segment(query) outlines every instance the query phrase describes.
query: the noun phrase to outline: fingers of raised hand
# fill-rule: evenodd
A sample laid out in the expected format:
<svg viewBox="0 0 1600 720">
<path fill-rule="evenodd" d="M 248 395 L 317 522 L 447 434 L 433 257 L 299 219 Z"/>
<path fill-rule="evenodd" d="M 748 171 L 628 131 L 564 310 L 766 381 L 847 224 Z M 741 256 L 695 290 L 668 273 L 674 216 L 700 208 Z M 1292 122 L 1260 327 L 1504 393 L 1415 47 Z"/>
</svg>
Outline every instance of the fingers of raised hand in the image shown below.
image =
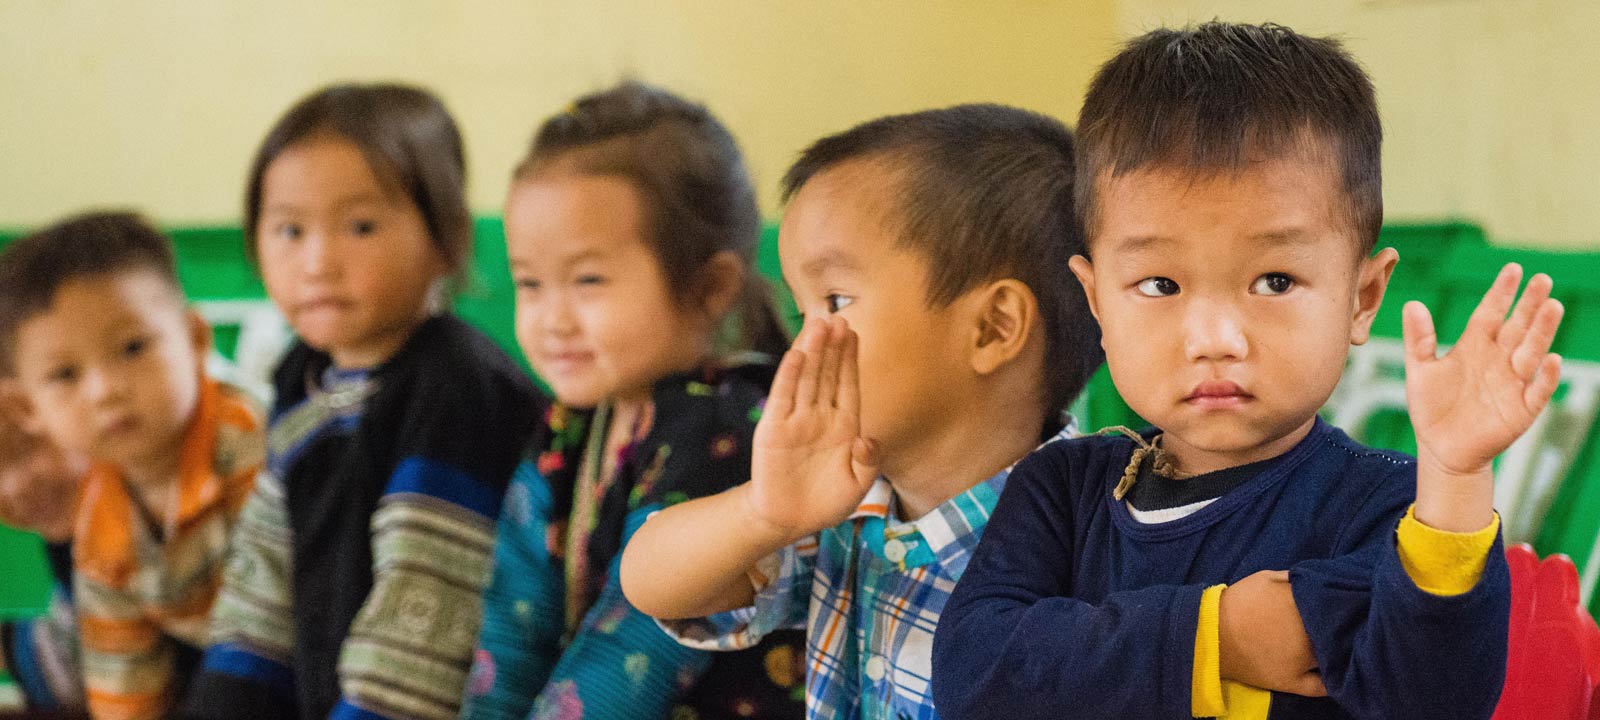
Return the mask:
<svg viewBox="0 0 1600 720">
<path fill-rule="evenodd" d="M 1437 347 L 1437 337 L 1431 313 L 1423 303 L 1416 301 L 1410 301 L 1403 306 L 1402 327 L 1403 340 L 1406 350 L 1406 363 L 1430 361 L 1436 359 Z"/>
<path fill-rule="evenodd" d="M 1501 270 L 1491 286 L 1473 312 L 1458 344 L 1477 342 L 1486 339 L 1493 341 L 1498 335 L 1506 320 L 1506 314 L 1512 307 L 1522 276 L 1522 267 L 1515 263 L 1508 263 Z"/>
<path fill-rule="evenodd" d="M 860 395 L 858 358 L 859 344 L 857 335 L 846 324 L 843 330 L 844 336 L 844 345 L 841 355 L 840 375 L 837 407 L 841 410 L 841 414 L 849 419 L 859 419 Z"/>
<path fill-rule="evenodd" d="M 1559 301 L 1546 297 L 1527 313 L 1530 317 L 1520 329 L 1516 344 L 1511 346 L 1511 366 L 1514 373 L 1524 381 L 1531 381 L 1540 367 L 1552 344 L 1565 309 Z M 1519 305 L 1518 312 L 1523 311 Z"/>
<path fill-rule="evenodd" d="M 1536 373 L 1524 391 L 1523 401 L 1530 413 L 1536 415 L 1544 409 L 1559 384 L 1562 358 L 1558 355 L 1552 353 L 1544 355 L 1539 363 Z"/>
<path fill-rule="evenodd" d="M 880 455 L 877 443 L 872 440 L 857 437 L 854 441 L 852 447 L 852 468 L 858 484 L 863 491 L 869 488 L 876 478 Z"/>
<path fill-rule="evenodd" d="M 1547 274 L 1539 273 L 1531 278 L 1511 312 L 1510 316 L 1499 330 L 1496 340 L 1502 347 L 1511 348 L 1518 346 L 1534 324 L 1538 314 L 1549 300 L 1553 282 Z"/>
<path fill-rule="evenodd" d="M 807 361 L 806 353 L 797 349 L 790 349 L 785 353 L 777 371 L 762 414 L 763 424 L 785 420 L 794 412 L 796 391 Z"/>
<path fill-rule="evenodd" d="M 841 385 L 841 373 L 845 350 L 847 329 L 843 327 L 841 319 L 825 318 L 828 328 L 828 338 L 823 350 L 821 373 L 819 384 L 817 401 L 822 407 L 835 408 L 839 406 L 839 392 Z"/>
<path fill-rule="evenodd" d="M 815 405 L 820 392 L 826 360 L 828 337 L 830 330 L 828 319 L 808 317 L 801 333 L 795 344 L 806 353 L 807 361 L 799 377 L 795 395 L 795 405 L 797 411 L 805 410 Z"/>
</svg>

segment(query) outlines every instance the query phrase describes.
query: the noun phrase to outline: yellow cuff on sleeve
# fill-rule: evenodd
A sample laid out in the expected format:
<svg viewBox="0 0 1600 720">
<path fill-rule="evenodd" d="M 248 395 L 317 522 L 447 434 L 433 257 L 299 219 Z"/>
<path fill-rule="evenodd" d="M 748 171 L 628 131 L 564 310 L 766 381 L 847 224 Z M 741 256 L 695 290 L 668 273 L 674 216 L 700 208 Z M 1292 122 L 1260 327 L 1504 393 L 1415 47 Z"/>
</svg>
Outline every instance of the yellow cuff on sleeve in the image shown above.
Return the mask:
<svg viewBox="0 0 1600 720">
<path fill-rule="evenodd" d="M 1414 505 L 1401 520 L 1397 529 L 1397 548 L 1404 571 L 1419 588 L 1433 595 L 1446 596 L 1463 594 L 1474 588 L 1480 578 L 1500 525 L 1500 519 L 1497 512 L 1489 525 L 1477 532 L 1461 533 L 1439 530 L 1424 524 L 1414 517 Z"/>
<path fill-rule="evenodd" d="M 1202 596 L 1196 633 L 1192 686 L 1191 715 L 1197 718 L 1225 718 L 1229 720 L 1265 720 L 1270 712 L 1271 692 L 1247 685 L 1222 679 L 1220 673 L 1220 601 L 1225 585 L 1217 585 L 1206 589 Z"/>
<path fill-rule="evenodd" d="M 1192 716 L 1197 718 L 1218 717 L 1226 714 L 1220 671 L 1219 611 L 1221 595 L 1226 585 L 1216 585 L 1206 589 L 1202 595 L 1199 611 L 1199 619 L 1195 637 L 1191 709 Z"/>
</svg>

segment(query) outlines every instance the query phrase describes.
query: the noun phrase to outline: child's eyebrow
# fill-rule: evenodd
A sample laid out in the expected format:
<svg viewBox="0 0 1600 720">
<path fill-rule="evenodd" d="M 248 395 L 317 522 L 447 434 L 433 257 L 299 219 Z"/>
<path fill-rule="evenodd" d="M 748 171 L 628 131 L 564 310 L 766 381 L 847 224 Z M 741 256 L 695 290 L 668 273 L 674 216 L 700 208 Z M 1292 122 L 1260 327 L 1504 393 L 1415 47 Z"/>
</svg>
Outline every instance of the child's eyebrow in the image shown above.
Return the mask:
<svg viewBox="0 0 1600 720">
<path fill-rule="evenodd" d="M 363 205 L 379 205 L 387 203 L 389 199 L 388 197 L 377 193 L 367 192 L 362 192 L 342 198 L 336 206 L 341 209 Z"/>
<path fill-rule="evenodd" d="M 1301 228 L 1293 227 L 1254 234 L 1250 239 L 1276 246 L 1291 246 L 1311 244 L 1314 240 L 1313 236 Z"/>
<path fill-rule="evenodd" d="M 838 249 L 830 249 L 819 256 L 806 261 L 802 264 L 801 271 L 805 276 L 814 277 L 830 269 L 853 270 L 857 268 L 859 264 L 854 257 Z"/>
<path fill-rule="evenodd" d="M 583 262 L 600 261 L 607 259 L 610 255 L 606 250 L 590 248 L 568 255 L 557 255 L 555 259 L 558 268 L 566 269 Z"/>
<path fill-rule="evenodd" d="M 1172 244 L 1175 240 L 1167 237 L 1152 235 L 1138 235 L 1118 239 L 1113 245 L 1111 251 L 1117 254 L 1126 254 L 1143 252 L 1155 249 L 1159 247 Z"/>
<path fill-rule="evenodd" d="M 333 208 L 339 210 L 344 210 L 354 206 L 383 204 L 389 201 L 388 197 L 379 193 L 367 192 L 362 192 L 338 199 Z M 305 208 L 295 203 L 280 201 L 265 204 L 262 211 L 263 215 L 280 213 L 289 214 L 303 211 Z"/>
<path fill-rule="evenodd" d="M 1316 241 L 1315 235 L 1298 226 L 1267 231 L 1250 235 L 1249 240 L 1272 246 L 1294 248 L 1312 244 Z M 1172 238 L 1154 235 L 1137 235 L 1118 239 L 1112 246 L 1112 251 L 1121 254 L 1131 254 L 1154 250 L 1175 242 Z"/>
</svg>

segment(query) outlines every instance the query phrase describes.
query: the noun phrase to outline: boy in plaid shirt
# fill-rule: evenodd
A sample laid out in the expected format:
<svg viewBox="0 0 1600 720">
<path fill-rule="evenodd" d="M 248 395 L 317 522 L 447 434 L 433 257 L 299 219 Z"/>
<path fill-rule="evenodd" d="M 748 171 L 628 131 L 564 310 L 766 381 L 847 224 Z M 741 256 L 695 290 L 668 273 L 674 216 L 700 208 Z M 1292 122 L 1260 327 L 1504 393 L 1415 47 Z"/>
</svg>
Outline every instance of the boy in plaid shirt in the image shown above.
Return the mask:
<svg viewBox="0 0 1600 720">
<path fill-rule="evenodd" d="M 808 321 L 780 368 L 755 437 L 752 481 L 725 493 L 668 508 L 644 524 L 624 554 L 621 579 L 629 599 L 687 645 L 715 649 L 747 648 L 775 628 L 807 627 L 806 702 L 811 718 L 937 718 L 929 687 L 933 631 L 1014 462 L 1046 439 L 1068 432 L 1062 412 L 1100 362 L 1099 335 L 1080 291 L 1061 270 L 1081 243 L 1072 215 L 1073 142 L 1069 131 L 1057 121 L 1009 107 L 970 105 L 880 119 L 816 142 L 785 177 L 786 211 L 779 242 L 784 275 Z"/>
</svg>

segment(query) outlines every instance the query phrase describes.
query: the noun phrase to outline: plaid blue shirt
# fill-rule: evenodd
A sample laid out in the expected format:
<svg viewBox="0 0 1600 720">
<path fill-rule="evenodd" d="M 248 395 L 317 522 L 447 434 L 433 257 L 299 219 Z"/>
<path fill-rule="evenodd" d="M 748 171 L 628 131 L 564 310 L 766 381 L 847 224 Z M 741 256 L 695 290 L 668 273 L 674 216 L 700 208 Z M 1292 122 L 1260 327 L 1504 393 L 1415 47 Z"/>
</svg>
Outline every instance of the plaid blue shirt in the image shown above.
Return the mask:
<svg viewBox="0 0 1600 720">
<path fill-rule="evenodd" d="M 903 523 L 894 517 L 892 487 L 880 477 L 848 521 L 783 549 L 759 563 L 750 576 L 757 592 L 753 606 L 705 618 L 661 622 L 666 631 L 687 646 L 715 650 L 748 649 L 773 630 L 804 625 L 807 631 L 806 706 L 810 718 L 878 720 L 936 720 L 931 690 L 931 655 L 934 632 L 944 606 L 965 569 L 1012 468 L 1007 468 L 941 505 L 918 520 Z M 1072 437 L 1076 428 L 1070 424 L 1058 437 Z"/>
</svg>

